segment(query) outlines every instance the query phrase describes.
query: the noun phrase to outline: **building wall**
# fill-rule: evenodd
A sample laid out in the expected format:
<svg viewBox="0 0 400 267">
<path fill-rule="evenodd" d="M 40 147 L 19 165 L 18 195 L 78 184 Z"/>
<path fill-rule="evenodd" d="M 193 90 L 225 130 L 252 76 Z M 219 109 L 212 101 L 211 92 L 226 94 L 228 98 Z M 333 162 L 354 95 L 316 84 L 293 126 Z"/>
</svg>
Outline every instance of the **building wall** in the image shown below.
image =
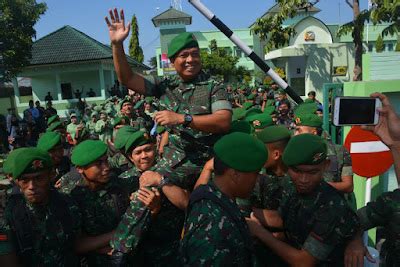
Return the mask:
<svg viewBox="0 0 400 267">
<path fill-rule="evenodd" d="M 43 101 L 48 92 L 50 92 L 52 96 L 56 101 L 57 97 L 57 90 L 56 79 L 55 75 L 39 75 L 31 78 L 32 90 L 33 98 L 38 100 Z"/>
<path fill-rule="evenodd" d="M 332 37 L 330 32 L 326 25 L 317 19 L 313 17 L 308 17 L 299 22 L 295 27 L 296 35 L 290 39 L 289 45 L 306 44 L 319 44 L 332 43 Z M 308 32 L 312 32 L 315 36 L 315 40 L 311 41 L 305 41 L 305 34 Z"/>
</svg>

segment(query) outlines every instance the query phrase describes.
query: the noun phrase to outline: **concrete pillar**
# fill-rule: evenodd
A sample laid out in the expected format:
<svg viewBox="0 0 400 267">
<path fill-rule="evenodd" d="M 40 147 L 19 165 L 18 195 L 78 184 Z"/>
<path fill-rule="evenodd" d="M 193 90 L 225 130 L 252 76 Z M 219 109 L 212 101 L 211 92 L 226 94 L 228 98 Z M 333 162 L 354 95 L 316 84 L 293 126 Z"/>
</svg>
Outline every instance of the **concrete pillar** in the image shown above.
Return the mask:
<svg viewBox="0 0 400 267">
<path fill-rule="evenodd" d="M 63 100 L 62 99 L 62 94 L 61 85 L 61 81 L 59 73 L 57 73 L 55 77 L 55 82 L 57 94 L 57 101 Z"/>
<path fill-rule="evenodd" d="M 20 105 L 20 94 L 18 84 L 17 78 L 13 78 L 12 80 L 13 84 L 13 88 L 15 97 L 15 101 L 17 106 Z"/>
<path fill-rule="evenodd" d="M 105 99 L 106 95 L 105 88 L 105 84 L 103 68 L 104 67 L 100 66 L 98 72 L 99 70 L 99 78 L 101 94 L 101 97 Z"/>
</svg>

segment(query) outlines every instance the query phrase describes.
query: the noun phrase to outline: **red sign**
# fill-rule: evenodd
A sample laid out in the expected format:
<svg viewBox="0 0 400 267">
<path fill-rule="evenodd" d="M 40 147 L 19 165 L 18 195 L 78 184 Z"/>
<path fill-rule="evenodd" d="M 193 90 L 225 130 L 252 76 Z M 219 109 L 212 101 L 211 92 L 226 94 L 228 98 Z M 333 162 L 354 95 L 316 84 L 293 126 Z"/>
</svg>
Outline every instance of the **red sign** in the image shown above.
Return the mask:
<svg viewBox="0 0 400 267">
<path fill-rule="evenodd" d="M 371 132 L 363 130 L 360 127 L 356 126 L 351 129 L 346 138 L 344 146 L 347 148 L 351 155 L 353 172 L 360 176 L 368 178 L 380 175 L 387 171 L 393 163 L 393 157 L 388 147 L 384 143 L 380 141 L 380 138 Z"/>
</svg>

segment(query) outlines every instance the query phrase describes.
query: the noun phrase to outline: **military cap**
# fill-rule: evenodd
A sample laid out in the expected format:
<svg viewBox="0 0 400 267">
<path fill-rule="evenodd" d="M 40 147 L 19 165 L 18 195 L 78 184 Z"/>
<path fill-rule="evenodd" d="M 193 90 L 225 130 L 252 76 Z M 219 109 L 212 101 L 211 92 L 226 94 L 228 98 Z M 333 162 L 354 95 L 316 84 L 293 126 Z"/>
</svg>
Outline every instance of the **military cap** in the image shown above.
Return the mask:
<svg viewBox="0 0 400 267">
<path fill-rule="evenodd" d="M 286 95 L 287 94 L 285 90 L 281 89 L 278 89 L 277 92 L 279 95 Z"/>
<path fill-rule="evenodd" d="M 136 103 L 133 108 L 135 109 L 139 109 L 145 102 L 145 100 L 140 100 L 137 102 Z"/>
<path fill-rule="evenodd" d="M 311 103 L 315 103 L 315 101 L 309 98 L 308 98 L 304 100 L 304 103 L 307 104 Z"/>
<path fill-rule="evenodd" d="M 244 118 L 246 114 L 246 109 L 242 108 L 234 108 L 232 111 L 233 115 L 232 113 L 232 121 L 240 120 Z"/>
<path fill-rule="evenodd" d="M 91 117 L 97 117 L 98 116 L 98 112 L 95 111 L 91 113 Z"/>
<path fill-rule="evenodd" d="M 75 113 L 71 113 L 70 116 L 70 118 L 75 117 L 77 117 L 77 114 Z"/>
<path fill-rule="evenodd" d="M 115 137 L 114 146 L 117 150 L 119 150 L 123 149 L 126 143 L 129 136 L 137 131 L 134 127 L 130 126 L 122 126 L 117 132 Z"/>
<path fill-rule="evenodd" d="M 294 109 L 294 113 L 296 116 L 302 114 L 315 114 L 318 109 L 318 104 L 314 102 L 310 103 L 303 103 L 297 106 L 295 110 Z"/>
<path fill-rule="evenodd" d="M 269 106 L 264 108 L 264 112 L 263 113 L 270 115 L 272 115 L 275 111 L 275 106 Z"/>
<path fill-rule="evenodd" d="M 99 140 L 85 140 L 79 144 L 73 149 L 71 157 L 71 161 L 74 165 L 79 166 L 86 166 L 94 162 L 106 154 L 107 150 L 107 145 L 103 142 Z"/>
<path fill-rule="evenodd" d="M 271 106 L 275 106 L 275 100 L 271 99 L 268 99 L 266 102 L 266 106 L 269 106 L 267 107 Z"/>
<path fill-rule="evenodd" d="M 253 129 L 250 124 L 249 122 L 245 121 L 235 121 L 231 123 L 230 133 L 237 132 L 241 132 L 249 134 L 251 134 L 253 133 Z"/>
<path fill-rule="evenodd" d="M 61 127 L 62 128 L 64 128 L 63 124 L 59 121 L 58 121 L 56 122 L 55 122 L 50 125 L 49 126 L 47 129 L 48 133 L 50 131 L 53 131 Z"/>
<path fill-rule="evenodd" d="M 125 151 L 126 153 L 130 150 L 142 145 L 149 143 L 153 143 L 153 141 L 148 133 L 143 131 L 136 131 L 136 132 L 132 134 L 127 138 L 125 146 Z"/>
<path fill-rule="evenodd" d="M 250 94 L 247 98 L 247 100 L 254 100 L 256 95 L 254 94 Z"/>
<path fill-rule="evenodd" d="M 214 146 L 214 150 L 216 157 L 222 161 L 226 165 L 230 168 L 243 172 L 252 172 L 259 171 L 265 163 L 268 157 L 268 153 L 263 143 L 253 136 L 245 133 L 238 132 L 234 132 L 224 136 L 216 142 Z"/>
<path fill-rule="evenodd" d="M 309 165 L 316 165 L 326 160 L 327 156 L 327 145 L 324 139 L 316 135 L 310 134 L 301 134 L 291 138 L 287 145 L 282 158 L 284 163 L 286 166 Z"/>
<path fill-rule="evenodd" d="M 199 47 L 198 42 L 193 33 L 188 32 L 184 32 L 173 38 L 168 47 L 168 58 L 172 58 L 173 57 L 179 52 L 184 49 L 189 48 Z"/>
<path fill-rule="evenodd" d="M 40 149 L 32 147 L 27 148 L 22 152 L 18 153 L 18 159 L 15 157 L 13 161 L 12 173 L 13 179 L 18 179 L 21 175 L 26 174 L 35 173 L 50 169 L 54 166 L 53 165 L 50 155 L 46 152 Z"/>
<path fill-rule="evenodd" d="M 267 114 L 263 113 L 260 114 L 255 114 L 247 117 L 244 119 L 250 123 L 254 129 L 264 129 L 264 128 L 275 124 L 271 116 Z"/>
<path fill-rule="evenodd" d="M 290 132 L 285 126 L 281 125 L 273 125 L 275 126 L 271 126 L 267 127 L 261 131 L 256 133 L 256 137 L 261 141 L 264 143 L 271 143 L 276 142 L 282 140 L 288 139 L 292 136 Z"/>
<path fill-rule="evenodd" d="M 17 157 L 18 159 L 19 154 L 24 152 L 24 151 L 29 148 L 25 147 L 23 148 L 21 148 L 13 150 L 10 152 L 3 164 L 3 172 L 6 174 L 12 174 L 14 165 L 14 161 Z"/>
<path fill-rule="evenodd" d="M 130 102 L 130 98 L 128 97 L 126 97 L 120 101 L 119 104 L 119 108 L 122 109 L 123 104 L 129 102 Z"/>
<path fill-rule="evenodd" d="M 59 116 L 58 115 L 54 115 L 50 117 L 49 116 L 47 123 L 48 126 L 55 122 L 60 120 Z"/>
<path fill-rule="evenodd" d="M 153 97 L 147 96 L 149 97 L 145 97 L 144 101 L 145 99 L 145 103 L 152 104 L 153 100 L 154 102 L 154 97 Z"/>
<path fill-rule="evenodd" d="M 129 123 L 129 118 L 126 116 L 116 116 L 118 117 L 114 118 L 113 124 L 113 128 L 114 128 L 119 125 L 126 125 L 127 123 L 128 121 Z"/>
<path fill-rule="evenodd" d="M 252 102 L 246 102 L 244 103 L 243 103 L 242 107 L 247 110 L 248 109 L 254 105 Z"/>
<path fill-rule="evenodd" d="M 61 143 L 61 134 L 51 131 L 49 131 L 45 133 L 39 138 L 37 145 L 37 149 L 38 148 L 47 152 L 53 148 L 58 144 Z"/>
<path fill-rule="evenodd" d="M 245 114 L 245 116 L 246 118 L 250 116 L 259 114 L 263 113 L 261 109 L 257 108 L 251 108 L 247 110 Z"/>
<path fill-rule="evenodd" d="M 318 127 L 322 127 L 323 122 L 322 119 L 322 118 L 315 114 L 297 114 L 299 115 L 295 117 L 295 122 L 297 126 L 301 126 Z"/>
</svg>

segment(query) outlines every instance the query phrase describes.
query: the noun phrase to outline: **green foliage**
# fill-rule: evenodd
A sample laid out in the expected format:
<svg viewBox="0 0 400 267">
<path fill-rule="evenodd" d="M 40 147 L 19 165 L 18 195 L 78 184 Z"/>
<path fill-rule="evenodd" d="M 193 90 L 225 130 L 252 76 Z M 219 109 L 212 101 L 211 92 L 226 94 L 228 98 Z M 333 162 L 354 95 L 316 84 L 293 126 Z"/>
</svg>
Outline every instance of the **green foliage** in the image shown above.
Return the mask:
<svg viewBox="0 0 400 267">
<path fill-rule="evenodd" d="M 143 51 L 139 43 L 139 30 L 137 22 L 137 18 L 134 14 L 131 21 L 131 31 L 132 33 L 129 44 L 129 54 L 132 58 L 141 63 L 143 63 L 144 59 Z"/>
<path fill-rule="evenodd" d="M 357 25 L 361 28 L 359 29 L 363 29 L 364 25 L 364 23 L 368 21 L 370 16 L 370 11 L 366 10 L 362 10 L 356 19 L 355 21 L 352 21 L 344 24 L 339 27 L 337 34 L 338 37 L 344 36 L 345 35 L 351 33 L 353 38 L 354 38 L 354 26 Z M 361 40 L 363 37 L 363 30 L 360 31 L 361 36 Z"/>
<path fill-rule="evenodd" d="M 400 29 L 400 1 L 396 0 L 373 0 L 373 8 L 370 16 L 371 20 L 374 24 L 381 23 L 390 23 L 382 32 L 383 36 L 389 35 L 393 35 L 398 33 Z"/>
<path fill-rule="evenodd" d="M 218 48 L 216 40 L 211 40 L 209 46 L 210 52 L 203 50 L 201 52 L 201 57 L 202 61 L 203 69 L 209 73 L 214 76 L 218 76 L 222 77 L 226 81 L 233 76 L 242 76 L 246 73 L 244 68 L 237 68 L 236 65 L 239 59 L 239 58 L 231 55 L 232 51 L 222 48 Z"/>
<path fill-rule="evenodd" d="M 157 68 L 157 60 L 156 56 L 151 57 L 148 61 L 148 63 L 152 69 Z"/>
<path fill-rule="evenodd" d="M 384 51 L 384 43 L 383 39 L 381 35 L 379 35 L 376 41 L 375 46 L 376 52 L 378 52 L 379 53 Z"/>
<path fill-rule="evenodd" d="M 45 13 L 47 6 L 45 3 L 37 3 L 36 0 L 0 0 L 0 27 L 0 40 L 4 42 L 2 51 L 5 71 L 5 80 L 9 80 L 17 75 L 25 66 L 29 65 L 29 60 L 31 57 L 31 52 L 33 41 L 32 39 L 36 37 L 36 33 L 34 26 L 39 19 L 41 15 Z"/>
</svg>

